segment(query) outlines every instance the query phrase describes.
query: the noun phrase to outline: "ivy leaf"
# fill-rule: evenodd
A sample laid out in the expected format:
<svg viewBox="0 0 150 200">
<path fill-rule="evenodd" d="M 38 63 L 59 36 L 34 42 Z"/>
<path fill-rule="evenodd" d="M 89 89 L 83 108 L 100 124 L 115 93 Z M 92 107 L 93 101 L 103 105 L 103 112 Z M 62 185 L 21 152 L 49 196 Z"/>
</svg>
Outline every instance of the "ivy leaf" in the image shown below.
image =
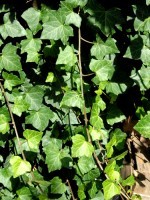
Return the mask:
<svg viewBox="0 0 150 200">
<path fill-rule="evenodd" d="M 30 105 L 29 110 L 38 110 L 41 106 L 43 99 L 44 91 L 38 86 L 34 86 L 36 87 L 32 87 L 28 89 L 25 95 L 25 99 L 28 104 Z"/>
<path fill-rule="evenodd" d="M 116 195 L 121 193 L 121 189 L 120 186 L 110 180 L 106 180 L 101 184 L 103 185 L 104 195 L 105 200 L 109 200 Z"/>
<path fill-rule="evenodd" d="M 33 38 L 32 33 L 31 35 L 30 31 L 27 31 L 28 35 L 27 33 L 27 39 L 21 41 L 21 53 L 22 53 L 26 52 L 27 54 L 27 62 L 34 62 L 38 63 L 39 59 L 39 55 L 38 52 L 41 48 L 42 41 L 38 38 Z"/>
<path fill-rule="evenodd" d="M 22 14 L 22 18 L 26 21 L 29 27 L 35 35 L 35 32 L 36 34 L 38 30 L 41 29 L 41 25 L 39 23 L 41 14 L 40 11 L 39 11 L 34 8 L 30 8 L 28 9 Z"/>
<path fill-rule="evenodd" d="M 51 110 L 49 110 L 51 109 L 43 105 L 39 110 L 35 111 L 30 111 L 30 113 L 29 111 L 30 115 L 26 117 L 26 123 L 28 124 L 32 124 L 33 126 L 34 127 L 40 131 L 41 131 L 45 130 L 49 123 L 49 120 L 53 120 L 55 116 Z"/>
<path fill-rule="evenodd" d="M 123 92 L 127 89 L 127 85 L 124 83 L 110 82 L 106 85 L 106 91 L 107 93 L 111 93 L 117 95 L 121 94 Z"/>
<path fill-rule="evenodd" d="M 148 47 L 144 46 L 141 53 L 141 59 L 144 65 L 150 66 L 150 49 Z"/>
<path fill-rule="evenodd" d="M 66 192 L 67 188 L 65 184 L 61 182 L 63 181 L 58 177 L 57 176 L 55 177 L 50 181 L 51 185 L 51 192 L 54 194 L 62 194 Z"/>
<path fill-rule="evenodd" d="M 123 149 L 124 148 L 124 144 L 126 139 L 126 134 L 119 129 L 115 129 L 111 135 L 112 135 L 112 136 L 110 140 L 106 145 L 107 152 L 107 156 L 109 159 L 112 155 L 114 151 L 113 146 L 114 146 L 119 150 Z"/>
<path fill-rule="evenodd" d="M 26 139 L 28 142 L 28 144 L 32 151 L 37 152 L 38 152 L 39 146 L 39 144 L 41 140 L 43 133 L 38 131 L 26 129 L 23 133 L 23 135 Z"/>
<path fill-rule="evenodd" d="M 79 6 L 82 8 L 83 7 L 87 4 L 88 0 L 81 0 L 83 1 L 77 0 L 66 0 L 66 2 L 70 4 L 75 8 Z"/>
<path fill-rule="evenodd" d="M 0 183 L 4 185 L 3 186 L 9 189 L 10 190 L 12 190 L 12 182 L 10 180 L 12 176 L 12 173 L 10 167 L 9 168 L 7 167 L 3 168 L 1 168 L 0 171 Z"/>
<path fill-rule="evenodd" d="M 60 50 L 60 54 L 59 52 L 58 58 L 56 62 L 56 64 L 64 64 L 70 66 L 70 67 L 74 65 L 77 61 L 77 57 L 74 53 L 74 51 L 72 47 L 67 45 L 63 51 L 62 50 L 61 48 Z"/>
<path fill-rule="evenodd" d="M 106 10 L 101 5 L 94 1 L 89 1 L 89 2 L 85 8 L 85 13 L 89 13 L 90 16 L 88 18 L 91 24 L 93 24 L 99 28 L 103 33 L 104 35 L 108 36 L 108 35 L 113 33 L 114 32 L 114 28 L 116 24 L 118 24 L 122 22 L 122 18 L 120 10 L 117 8 L 113 8 Z"/>
<path fill-rule="evenodd" d="M 135 179 L 133 175 L 130 175 L 128 178 L 122 181 L 122 185 L 125 186 L 133 186 L 135 183 Z"/>
<path fill-rule="evenodd" d="M 98 59 L 103 59 L 104 56 L 110 54 L 119 53 L 118 49 L 115 43 L 115 40 L 111 38 L 108 38 L 106 41 L 106 42 L 101 41 L 94 44 L 91 49 L 91 55 L 96 57 Z"/>
<path fill-rule="evenodd" d="M 81 96 L 78 92 L 74 91 L 67 91 L 64 95 L 62 100 L 60 104 L 61 107 L 77 107 L 81 109 L 83 108 L 83 100 Z"/>
<path fill-rule="evenodd" d="M 52 142 L 51 141 L 48 145 L 43 148 L 46 155 L 46 163 L 48 167 L 49 172 L 55 171 L 56 170 L 60 170 L 62 165 L 60 158 L 61 160 L 61 152 L 58 146 Z M 53 148 L 53 152 L 52 150 Z"/>
<path fill-rule="evenodd" d="M 149 114 L 145 116 L 134 126 L 134 129 L 139 132 L 142 136 L 146 138 L 150 138 L 150 126 L 149 122 L 150 118 L 150 114 Z"/>
<path fill-rule="evenodd" d="M 73 144 L 71 150 L 72 148 L 72 157 L 80 157 L 85 156 L 89 157 L 93 155 L 92 154 L 94 151 L 94 147 L 91 145 L 93 144 L 91 144 L 85 140 L 84 136 L 77 134 L 76 135 L 72 137 Z"/>
<path fill-rule="evenodd" d="M 32 195 L 30 189 L 27 187 L 22 187 L 22 188 L 16 191 L 16 192 L 18 196 L 18 198 L 16 199 L 21 200 L 26 200 L 27 199 L 32 200 Z"/>
<path fill-rule="evenodd" d="M 143 91 L 144 91 L 150 88 L 150 67 L 146 67 L 143 65 L 140 70 L 136 71 L 137 70 L 133 70 L 131 76 L 130 76 L 134 81 L 136 83 L 140 86 L 140 90 Z"/>
<path fill-rule="evenodd" d="M 107 123 L 110 125 L 112 125 L 119 122 L 124 121 L 122 120 L 126 119 L 126 117 L 122 112 L 117 106 L 112 105 L 111 107 L 110 105 L 109 111 L 108 109 L 106 120 L 107 118 Z"/>
<path fill-rule="evenodd" d="M 23 115 L 22 114 L 22 112 L 27 111 L 29 107 L 29 105 L 25 100 L 23 97 L 24 96 L 17 96 L 16 98 L 15 96 L 13 108 L 12 109 L 13 113 L 19 116 Z"/>
<path fill-rule="evenodd" d="M 80 158 L 79 158 L 78 162 L 78 166 L 82 174 L 84 174 L 88 172 L 92 169 L 96 167 L 96 165 L 95 165 L 93 160 L 92 157 L 88 157 L 84 156 Z"/>
<path fill-rule="evenodd" d="M 4 19 L 3 17 L 4 23 L 4 24 L 0 26 L 0 32 L 3 38 L 5 39 L 9 36 L 13 38 L 15 37 L 19 37 L 24 36 L 26 35 L 26 31 L 25 30 L 19 22 L 20 21 L 15 20 L 17 19 L 12 19 L 11 15 L 10 13 L 6 13 L 5 15 L 4 13 Z"/>
<path fill-rule="evenodd" d="M 47 77 L 45 81 L 46 82 L 50 82 L 51 83 L 56 81 L 56 79 L 53 72 L 49 72 Z"/>
<path fill-rule="evenodd" d="M 16 54 L 16 50 L 17 50 L 16 46 L 13 46 L 13 45 L 9 43 L 10 44 L 6 44 L 3 49 L 2 51 L 2 55 L 0 57 L 0 70 L 4 68 L 5 69 L 8 71 L 18 71 L 22 69 L 20 61 L 20 57 Z"/>
<path fill-rule="evenodd" d="M 132 38 L 131 39 L 131 43 L 129 47 L 128 47 L 124 56 L 124 57 L 128 58 L 139 59 L 141 56 L 141 51 L 143 47 L 143 42 L 142 38 L 138 36 L 138 37 L 136 36 Z"/>
<path fill-rule="evenodd" d="M 27 161 L 23 160 L 18 156 L 13 156 L 12 158 L 11 156 L 10 162 L 12 169 L 13 177 L 15 178 L 26 173 L 26 172 L 30 172 L 31 170 L 31 164 Z"/>
<path fill-rule="evenodd" d="M 10 91 L 12 90 L 12 87 L 19 85 L 23 83 L 24 82 L 15 75 L 11 74 L 10 74 L 6 72 L 2 72 L 4 73 L 2 75 L 5 80 L 4 83 L 4 87 Z"/>
<path fill-rule="evenodd" d="M 112 75 L 113 75 L 114 69 L 112 62 L 113 61 L 107 60 L 98 60 L 92 59 L 90 63 L 90 66 L 89 66 L 91 70 L 91 71 L 95 72 L 97 77 L 98 77 L 99 81 L 106 81 L 110 79 L 111 79 Z"/>
<path fill-rule="evenodd" d="M 80 14 L 78 14 L 73 11 L 73 7 L 75 7 L 74 3 L 70 2 L 65 2 L 67 1 L 63 2 L 62 0 L 61 4 L 61 8 L 58 10 L 66 16 L 65 24 L 69 25 L 72 24 L 79 28 L 81 25 L 81 17 L 78 15 Z"/>
<path fill-rule="evenodd" d="M 99 130 L 104 127 L 102 117 L 101 119 L 99 115 L 100 111 L 100 105 L 99 107 L 98 103 L 93 103 L 92 110 L 91 111 L 90 122 L 93 127 Z"/>
<path fill-rule="evenodd" d="M 73 29 L 69 26 L 64 24 L 65 22 L 65 16 L 60 14 L 62 13 L 61 12 L 55 11 L 51 11 L 49 14 L 49 21 L 44 23 L 43 25 L 43 29 L 41 37 L 41 39 L 48 39 L 59 40 L 59 39 L 64 43 L 66 43 L 71 35 L 72 37 L 73 35 Z"/>
<path fill-rule="evenodd" d="M 8 132 L 9 130 L 10 129 L 8 120 L 6 116 L 2 114 L 0 114 L 0 133 L 4 134 Z"/>
</svg>

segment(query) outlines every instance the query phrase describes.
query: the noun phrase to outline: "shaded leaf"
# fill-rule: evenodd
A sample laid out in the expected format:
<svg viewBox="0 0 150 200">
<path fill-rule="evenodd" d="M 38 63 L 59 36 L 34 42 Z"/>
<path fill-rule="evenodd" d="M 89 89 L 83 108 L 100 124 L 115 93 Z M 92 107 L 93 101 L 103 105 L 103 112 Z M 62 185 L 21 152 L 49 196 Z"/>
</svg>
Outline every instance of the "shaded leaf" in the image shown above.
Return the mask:
<svg viewBox="0 0 150 200">
<path fill-rule="evenodd" d="M 63 181 L 58 177 L 57 176 L 55 177 L 50 181 L 51 185 L 51 192 L 55 194 L 64 194 L 62 193 L 66 192 L 67 188 L 65 184 L 61 182 Z"/>
<path fill-rule="evenodd" d="M 16 192 L 18 196 L 18 200 L 26 200 L 27 199 L 32 200 L 32 195 L 30 189 L 27 187 L 22 187 L 22 188 L 16 191 Z"/>
<path fill-rule="evenodd" d="M 6 116 L 2 114 L 0 114 L 0 133 L 4 134 L 8 132 L 9 130 L 10 129 L 8 120 Z"/>
<path fill-rule="evenodd" d="M 84 156 L 80 158 L 79 158 L 78 162 L 78 166 L 82 174 L 84 174 L 90 171 L 91 169 L 96 168 L 96 165 L 95 165 L 93 160 L 92 157 L 88 157 Z"/>
</svg>

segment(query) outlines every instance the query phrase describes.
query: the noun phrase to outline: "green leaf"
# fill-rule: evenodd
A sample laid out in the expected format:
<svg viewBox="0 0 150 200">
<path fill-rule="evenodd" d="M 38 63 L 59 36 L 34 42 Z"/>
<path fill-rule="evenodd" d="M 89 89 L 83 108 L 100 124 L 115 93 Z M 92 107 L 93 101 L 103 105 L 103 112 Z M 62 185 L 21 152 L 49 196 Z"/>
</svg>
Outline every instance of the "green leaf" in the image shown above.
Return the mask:
<svg viewBox="0 0 150 200">
<path fill-rule="evenodd" d="M 61 107 L 77 107 L 81 109 L 82 111 L 83 107 L 83 100 L 81 96 L 78 92 L 74 91 L 67 91 L 64 95 L 62 100 L 60 104 Z"/>
<path fill-rule="evenodd" d="M 25 98 L 26 102 L 30 105 L 29 110 L 38 110 L 41 106 L 43 99 L 44 92 L 39 86 L 36 86 L 29 88 L 26 93 Z"/>
<path fill-rule="evenodd" d="M 13 46 L 13 45 L 9 43 L 10 44 L 6 44 L 3 49 L 2 51 L 2 55 L 0 57 L 0 69 L 4 69 L 3 68 L 7 70 L 8 71 L 18 71 L 22 69 L 20 61 L 20 57 L 16 54 L 16 50 L 17 50 L 16 46 Z"/>
<path fill-rule="evenodd" d="M 26 172 L 30 172 L 31 170 L 31 164 L 27 161 L 23 160 L 18 156 L 13 156 L 12 158 L 11 156 L 10 162 L 12 169 L 13 177 L 15 178 L 26 173 Z"/>
<path fill-rule="evenodd" d="M 140 90 L 143 91 L 144 91 L 150 88 L 150 67 L 146 67 L 143 65 L 140 70 L 136 71 L 137 70 L 133 70 L 130 77 L 134 80 L 134 82 L 138 84 L 140 86 Z"/>
<path fill-rule="evenodd" d="M 94 168 L 96 169 L 93 169 L 87 173 L 83 176 L 83 180 L 87 182 L 88 181 L 94 181 L 100 177 L 100 170 L 98 168 Z"/>
<path fill-rule="evenodd" d="M 81 0 L 83 1 L 77 0 L 66 0 L 66 2 L 70 4 L 74 7 L 79 7 L 77 6 L 83 7 L 87 4 L 88 0 Z"/>
<path fill-rule="evenodd" d="M 64 22 L 68 25 L 72 24 L 79 28 L 81 25 L 81 18 L 77 13 L 71 12 L 70 14 L 66 16 L 66 21 Z"/>
<path fill-rule="evenodd" d="M 82 174 L 84 174 L 90 171 L 91 169 L 96 168 L 96 165 L 95 165 L 93 160 L 92 157 L 88 157 L 84 156 L 80 158 L 79 158 L 78 162 L 78 166 Z"/>
<path fill-rule="evenodd" d="M 111 93 L 117 95 L 121 94 L 123 92 L 127 89 L 127 85 L 123 83 L 109 82 L 106 86 L 106 91 L 107 93 Z"/>
<path fill-rule="evenodd" d="M 135 179 L 133 175 L 130 175 L 128 178 L 122 181 L 122 185 L 125 186 L 133 186 L 135 183 Z"/>
<path fill-rule="evenodd" d="M 110 106 L 108 111 L 107 114 L 107 123 L 111 125 L 112 125 L 119 122 L 124 121 L 122 120 L 126 119 L 126 117 L 118 107 L 114 105 Z"/>
<path fill-rule="evenodd" d="M 28 142 L 29 148 L 30 146 L 31 151 L 38 152 L 39 148 L 39 146 L 43 133 L 38 131 L 26 129 L 23 133 L 23 135 L 26 139 Z"/>
<path fill-rule="evenodd" d="M 56 81 L 56 79 L 53 72 L 49 72 L 47 77 L 45 81 L 46 82 L 50 82 L 51 83 Z"/>
<path fill-rule="evenodd" d="M 94 151 L 94 147 L 91 145 L 93 144 L 91 144 L 85 140 L 84 136 L 77 134 L 76 135 L 72 137 L 73 144 L 71 150 L 72 148 L 72 157 L 80 157 L 85 156 L 89 157 L 93 155 L 92 154 Z"/>
<path fill-rule="evenodd" d="M 12 89 L 12 87 L 19 85 L 23 83 L 23 81 L 15 75 L 7 73 L 8 72 L 3 72 L 3 74 L 2 75 L 5 80 L 4 83 L 4 88 L 8 89 L 10 92 Z"/>
<path fill-rule="evenodd" d="M 46 155 L 46 163 L 48 167 L 49 172 L 55 171 L 56 170 L 60 170 L 62 165 L 61 160 L 61 152 L 58 146 L 52 142 L 49 143 L 51 144 L 49 144 L 43 148 Z"/>
<path fill-rule="evenodd" d="M 37 9 L 30 7 L 32 8 L 27 9 L 22 15 L 22 17 L 27 23 L 29 27 L 32 31 L 34 34 L 40 29 L 41 29 L 41 25 L 39 23 L 41 14 L 40 11 L 36 10 Z"/>
<path fill-rule="evenodd" d="M 10 129 L 8 120 L 6 116 L 2 114 L 0 114 L 0 133 L 4 134 L 8 132 L 9 130 Z"/>
<path fill-rule="evenodd" d="M 148 47 L 144 46 L 141 53 L 141 59 L 144 65 L 150 66 L 150 49 Z"/>
<path fill-rule="evenodd" d="M 93 103 L 92 110 L 91 111 L 90 122 L 91 124 L 94 128 L 99 130 L 104 127 L 102 117 L 101 119 L 99 115 L 100 111 L 100 107 L 98 103 Z"/>
<path fill-rule="evenodd" d="M 120 186 L 110 180 L 106 180 L 101 184 L 103 185 L 104 195 L 105 200 L 109 200 L 116 195 L 121 193 L 121 189 Z"/>
<path fill-rule="evenodd" d="M 66 43 L 71 35 L 72 37 L 73 35 L 73 29 L 69 26 L 64 24 L 65 20 L 65 16 L 60 14 L 62 13 L 61 12 L 55 11 L 51 11 L 49 14 L 49 21 L 44 23 L 43 25 L 43 29 L 41 37 L 41 39 L 48 39 L 59 40 L 59 39 L 64 43 Z"/>
<path fill-rule="evenodd" d="M 150 31 L 150 27 L 149 29 L 150 23 L 150 17 L 148 17 L 145 19 L 144 20 L 144 21 L 141 20 L 137 17 L 135 17 L 134 23 L 134 27 L 136 31 L 143 31 L 141 32 L 149 33 Z"/>
<path fill-rule="evenodd" d="M 56 64 L 64 64 L 70 66 L 70 67 L 74 65 L 77 61 L 77 57 L 74 53 L 74 51 L 72 47 L 67 45 L 64 50 L 60 49 L 60 54 L 59 52 L 58 58 L 56 62 Z"/>
<path fill-rule="evenodd" d="M 17 200 L 28 200 L 26 199 L 32 200 L 32 195 L 30 189 L 27 187 L 22 187 L 22 188 L 16 191 L 16 192 L 18 196 Z"/>
<path fill-rule="evenodd" d="M 51 109 L 43 105 L 39 110 L 35 111 L 30 111 L 30 113 L 29 111 L 30 115 L 26 117 L 26 123 L 28 124 L 32 124 L 33 126 L 34 127 L 40 131 L 41 131 L 45 130 L 49 123 L 49 120 L 54 120 L 55 116 L 53 112 L 50 110 Z"/>
<path fill-rule="evenodd" d="M 118 150 L 120 150 L 124 148 L 124 144 L 126 139 L 126 134 L 119 129 L 115 129 L 112 133 L 111 136 L 112 134 L 112 136 L 110 140 L 107 144 L 106 146 L 107 152 L 107 156 L 109 159 L 112 155 L 114 151 L 113 148 L 114 145 Z"/>
<path fill-rule="evenodd" d="M 140 133 L 140 134 L 146 138 L 150 138 L 150 123 L 149 122 L 150 118 L 150 114 L 149 114 L 145 116 L 134 126 L 134 129 Z"/>
<path fill-rule="evenodd" d="M 0 28 L 0 32 L 3 38 L 5 39 L 9 36 L 13 38 L 15 37 L 19 37 L 27 35 L 26 34 L 26 32 L 22 25 L 17 20 L 12 18 L 11 13 L 8 13 L 4 14 L 4 19 L 3 17 L 4 22 L 5 23 L 1 25 Z"/>
<path fill-rule="evenodd" d="M 111 38 L 108 38 L 106 41 L 106 42 L 101 41 L 94 44 L 91 49 L 91 55 L 96 57 L 98 59 L 103 59 L 104 56 L 110 54 L 119 53 L 118 49 L 115 43 L 115 40 Z"/>
<path fill-rule="evenodd" d="M 149 6 L 150 4 L 150 0 L 146 0 L 146 5 Z"/>
<path fill-rule="evenodd" d="M 28 35 L 27 33 L 27 39 L 21 41 L 21 53 L 25 53 L 26 51 L 27 55 L 27 62 L 34 62 L 38 63 L 39 59 L 39 53 L 38 53 L 41 48 L 42 41 L 38 38 L 33 38 L 32 33 L 31 35 L 30 31 L 27 31 Z"/>
<path fill-rule="evenodd" d="M 19 97 L 15 97 L 14 102 L 13 109 L 12 107 L 12 112 L 17 115 L 20 116 L 22 115 L 22 112 L 24 112 L 28 110 L 29 106 L 29 105 L 25 100 L 23 97 L 24 96 L 17 96 Z"/>
<path fill-rule="evenodd" d="M 62 194 L 66 192 L 67 188 L 65 184 L 61 182 L 63 181 L 58 177 L 57 176 L 55 177 L 50 181 L 51 185 L 51 192 L 54 194 Z"/>
<path fill-rule="evenodd" d="M 131 43 L 129 47 L 128 47 L 124 56 L 124 57 L 128 58 L 139 59 L 141 56 L 141 51 L 143 47 L 143 42 L 142 38 L 138 36 L 138 37 L 136 36 L 132 38 L 131 39 Z"/>
<path fill-rule="evenodd" d="M 113 75 L 114 69 L 112 62 L 113 61 L 107 60 L 99 60 L 91 59 L 90 66 L 89 66 L 91 70 L 91 71 L 95 72 L 97 77 L 98 77 L 99 81 L 106 81 L 110 79 L 111 79 L 112 75 Z"/>
<path fill-rule="evenodd" d="M 3 186 L 9 189 L 10 190 L 12 190 L 12 182 L 10 180 L 12 176 L 12 173 L 10 168 L 6 167 L 7 168 L 1 168 L 0 171 L 0 183 L 4 185 Z"/>
<path fill-rule="evenodd" d="M 90 16 L 88 17 L 89 21 L 91 24 L 96 26 L 102 31 L 104 35 L 108 36 L 108 35 L 113 33 L 114 32 L 114 28 L 116 24 L 118 24 L 122 22 L 122 18 L 120 10 L 117 8 L 112 8 L 105 10 L 100 4 L 95 1 L 89 1 L 84 10 L 85 10 L 86 13 L 89 13 Z"/>
</svg>

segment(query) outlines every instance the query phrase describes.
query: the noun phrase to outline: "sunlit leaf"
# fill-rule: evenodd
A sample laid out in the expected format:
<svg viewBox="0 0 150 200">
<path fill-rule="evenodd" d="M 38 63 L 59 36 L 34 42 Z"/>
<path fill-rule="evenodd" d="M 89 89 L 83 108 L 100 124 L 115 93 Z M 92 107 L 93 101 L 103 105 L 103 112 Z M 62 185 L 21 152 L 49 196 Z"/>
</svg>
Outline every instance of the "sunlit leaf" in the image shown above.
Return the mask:
<svg viewBox="0 0 150 200">
<path fill-rule="evenodd" d="M 10 129 L 8 120 L 6 116 L 2 114 L 0 114 L 0 133 L 4 134 L 8 132 L 9 130 Z"/>
<path fill-rule="evenodd" d="M 110 180 L 106 180 L 101 184 L 103 184 L 104 196 L 105 200 L 109 200 L 116 195 L 121 193 L 121 187 L 115 183 Z"/>
<path fill-rule="evenodd" d="M 30 172 L 31 170 L 31 164 L 29 162 L 22 159 L 18 156 L 13 156 L 12 158 L 11 156 L 10 162 L 12 169 L 13 177 L 15 178 L 26 173 L 26 172 Z"/>
<path fill-rule="evenodd" d="M 70 66 L 70 67 L 74 65 L 77 61 L 77 57 L 74 52 L 73 48 L 69 46 L 65 46 L 67 47 L 62 51 L 62 50 L 61 48 L 60 52 L 58 56 L 58 60 L 57 58 L 56 64 L 64 64 Z"/>
<path fill-rule="evenodd" d="M 19 37 L 24 36 L 26 35 L 26 31 L 25 30 L 18 20 L 16 20 L 14 16 L 14 19 L 10 14 L 9 12 L 5 14 L 3 20 L 4 22 L 5 23 L 0 26 L 0 32 L 3 38 L 5 39 L 9 36 L 13 38 L 15 37 Z"/>
<path fill-rule="evenodd" d="M 64 182 L 63 184 L 62 181 L 59 177 L 55 176 L 57 177 L 55 177 L 50 181 L 51 185 L 51 192 L 55 194 L 64 194 L 62 193 L 66 192 L 67 188 Z"/>
<path fill-rule="evenodd" d="M 39 144 L 41 140 L 43 133 L 38 131 L 26 129 L 23 133 L 23 135 L 26 139 L 28 142 L 28 144 L 32 152 L 33 151 L 38 152 L 39 146 Z"/>
<path fill-rule="evenodd" d="M 49 21 L 43 24 L 43 33 L 42 31 L 41 39 L 48 39 L 59 40 L 59 39 L 64 43 L 66 43 L 71 35 L 72 37 L 73 35 L 73 29 L 68 25 L 66 25 L 64 24 L 65 20 L 65 16 L 63 16 L 62 17 L 61 12 L 55 11 L 51 11 L 49 14 Z"/>
<path fill-rule="evenodd" d="M 39 110 L 35 111 L 30 111 L 30 115 L 26 117 L 26 123 L 28 124 L 32 124 L 33 126 L 34 127 L 40 131 L 42 131 L 48 126 L 49 122 L 49 120 L 54 120 L 55 116 L 51 110 L 47 107 L 43 105 Z"/>
<path fill-rule="evenodd" d="M 27 187 L 22 187 L 22 188 L 16 191 L 16 192 L 18 196 L 18 200 L 26 200 L 27 199 L 32 200 L 32 195 L 30 189 Z"/>
<path fill-rule="evenodd" d="M 76 135 L 72 137 L 73 144 L 72 149 L 72 157 L 80 157 L 85 156 L 90 157 L 94 151 L 94 147 L 91 145 L 93 144 L 91 144 L 85 140 L 84 136 L 77 134 Z"/>
<path fill-rule="evenodd" d="M 150 123 L 149 122 L 150 118 L 150 114 L 149 114 L 145 116 L 134 126 L 134 129 L 140 133 L 140 134 L 146 138 L 150 138 Z"/>
<path fill-rule="evenodd" d="M 92 169 L 96 167 L 96 165 L 95 165 L 93 160 L 92 157 L 88 157 L 84 156 L 80 158 L 79 157 L 78 166 L 82 174 L 84 174 L 91 170 Z"/>
<path fill-rule="evenodd" d="M 0 57 L 0 70 L 4 68 L 5 69 L 8 71 L 17 71 L 22 69 L 20 61 L 20 57 L 16 54 L 16 50 L 17 50 L 16 46 L 13 46 L 13 45 L 9 43 L 10 44 L 6 44 L 3 49 L 2 51 L 2 55 Z"/>
</svg>

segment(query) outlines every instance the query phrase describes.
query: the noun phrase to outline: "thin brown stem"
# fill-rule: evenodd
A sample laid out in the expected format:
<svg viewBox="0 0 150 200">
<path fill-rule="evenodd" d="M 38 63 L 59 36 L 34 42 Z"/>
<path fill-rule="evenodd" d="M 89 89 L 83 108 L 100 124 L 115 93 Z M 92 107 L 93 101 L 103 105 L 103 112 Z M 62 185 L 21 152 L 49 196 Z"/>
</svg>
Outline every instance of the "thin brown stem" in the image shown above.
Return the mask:
<svg viewBox="0 0 150 200">
<path fill-rule="evenodd" d="M 94 43 L 87 40 L 81 37 L 81 40 L 85 42 L 90 44 L 94 44 Z"/>
<path fill-rule="evenodd" d="M 22 145 L 20 140 L 18 132 L 14 118 L 13 114 L 11 110 L 10 103 L 9 102 L 6 94 L 3 86 L 1 82 L 0 83 L 0 87 L 3 94 L 8 108 L 12 122 L 13 127 L 16 135 L 16 137 L 18 141 L 19 146 L 22 156 L 22 157 L 25 161 L 26 159 L 25 155 L 22 149 Z"/>
<path fill-rule="evenodd" d="M 80 75 L 81 92 L 81 93 L 84 104 L 83 108 L 84 118 L 86 130 L 88 139 L 88 140 L 91 144 L 91 140 L 89 132 L 87 127 L 88 125 L 88 120 L 86 110 L 85 101 L 84 94 L 83 79 L 82 66 L 81 62 L 82 64 L 81 57 L 81 31 L 79 27 L 78 32 L 78 64 Z"/>
<path fill-rule="evenodd" d="M 76 200 L 75 196 L 74 196 L 72 188 L 69 180 L 67 178 L 66 182 L 68 185 L 71 193 L 72 199 L 72 200 Z"/>
</svg>

